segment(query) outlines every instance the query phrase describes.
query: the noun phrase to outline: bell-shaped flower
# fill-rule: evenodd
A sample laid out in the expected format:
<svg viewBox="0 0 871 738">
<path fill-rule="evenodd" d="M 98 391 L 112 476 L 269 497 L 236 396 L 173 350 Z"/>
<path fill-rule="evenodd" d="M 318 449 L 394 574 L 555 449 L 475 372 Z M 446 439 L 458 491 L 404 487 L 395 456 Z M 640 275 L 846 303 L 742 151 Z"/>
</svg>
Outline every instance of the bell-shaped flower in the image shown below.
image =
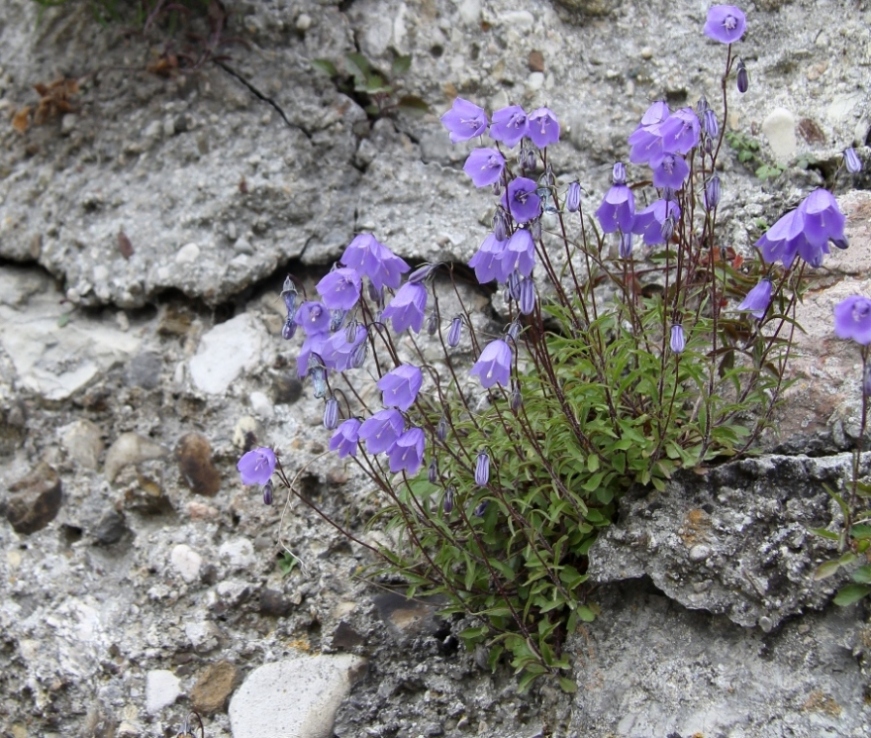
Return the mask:
<svg viewBox="0 0 871 738">
<path fill-rule="evenodd" d="M 404 430 L 404 420 L 402 414 L 394 408 L 389 408 L 376 413 L 361 424 L 358 433 L 359 439 L 365 442 L 368 453 L 375 455 L 389 450 L 394 444 Z"/>
<path fill-rule="evenodd" d="M 478 360 L 471 369 L 470 374 L 479 376 L 483 387 L 489 388 L 498 383 L 507 387 L 509 384 L 512 359 L 512 350 L 504 340 L 498 339 L 493 341 L 484 348 Z"/>
<path fill-rule="evenodd" d="M 652 158 L 650 164 L 653 170 L 653 183 L 655 187 L 660 188 L 670 187 L 675 190 L 681 190 L 690 170 L 689 166 L 683 157 L 677 154 L 664 153 L 659 156 Z"/>
<path fill-rule="evenodd" d="M 425 285 L 418 283 L 406 283 L 398 291 L 382 313 L 382 321 L 392 320 L 392 325 L 395 332 L 400 333 L 409 328 L 419 334 L 423 325 L 427 296 L 427 291 Z"/>
<path fill-rule="evenodd" d="M 505 160 L 501 153 L 493 148 L 477 148 L 470 153 L 464 165 L 464 172 L 471 178 L 474 185 L 479 188 L 489 186 L 499 181 L 505 165 Z"/>
<path fill-rule="evenodd" d="M 417 427 L 412 427 L 401 434 L 397 439 L 394 445 L 387 451 L 389 466 L 391 473 L 397 473 L 404 470 L 410 476 L 415 475 L 422 465 L 425 447 L 425 436 L 423 430 Z"/>
<path fill-rule="evenodd" d="M 660 132 L 661 123 L 669 117 L 670 111 L 667 104 L 663 101 L 656 101 L 649 107 L 635 131 L 629 136 L 628 141 L 630 148 L 630 162 L 638 164 L 648 164 L 652 158 L 662 155 L 662 138 Z"/>
<path fill-rule="evenodd" d="M 737 6 L 727 5 L 714 5 L 709 9 L 704 29 L 704 34 L 716 41 L 726 44 L 731 44 L 739 40 L 743 35 L 746 29 L 746 20 L 745 15 Z"/>
<path fill-rule="evenodd" d="M 357 271 L 360 275 L 368 277 L 375 289 L 380 290 L 385 286 L 394 289 L 398 288 L 401 282 L 402 275 L 410 270 L 410 266 L 402 259 L 394 254 L 391 250 L 376 240 L 371 234 L 363 233 L 356 236 L 345 250 L 341 258 L 341 263 Z"/>
<path fill-rule="evenodd" d="M 490 458 L 488 454 L 485 450 L 480 450 L 476 458 L 475 479 L 475 483 L 480 487 L 486 487 L 489 482 L 490 466 Z"/>
<path fill-rule="evenodd" d="M 684 330 L 681 324 L 677 323 L 671 326 L 669 347 L 674 354 L 681 354 L 684 350 L 686 346 L 686 342 Z"/>
<path fill-rule="evenodd" d="M 841 338 L 853 340 L 862 345 L 868 345 L 871 341 L 871 298 L 855 295 L 846 298 L 834 307 L 834 322 L 836 335 Z"/>
<path fill-rule="evenodd" d="M 265 447 L 259 447 L 248 452 L 239 459 L 237 466 L 243 484 L 248 485 L 258 484 L 263 485 L 268 483 L 275 469 L 277 462 L 275 454 L 272 449 Z"/>
<path fill-rule="evenodd" d="M 535 246 L 530 230 L 523 228 L 516 230 L 509 239 L 501 258 L 501 270 L 503 275 L 509 274 L 516 272 L 524 276 L 530 276 L 535 264 Z"/>
<path fill-rule="evenodd" d="M 310 366 L 312 356 L 321 356 L 324 352 L 325 344 L 331 339 L 331 334 L 324 332 L 319 333 L 313 333 L 307 336 L 303 343 L 297 358 L 298 377 L 301 378 L 307 376 Z"/>
<path fill-rule="evenodd" d="M 312 301 L 306 301 L 301 304 L 297 310 L 294 317 L 294 322 L 304 330 L 307 336 L 328 332 L 330 325 L 330 314 L 328 309 L 322 302 Z"/>
<path fill-rule="evenodd" d="M 549 145 L 559 141 L 560 131 L 560 126 L 554 114 L 549 108 L 542 107 L 529 114 L 528 119 L 528 128 L 527 135 L 538 148 L 542 149 Z"/>
<path fill-rule="evenodd" d="M 518 144 L 528 131 L 528 118 L 522 107 L 514 105 L 495 111 L 492 116 L 492 122 L 489 133 L 490 137 L 494 140 L 503 143 L 510 148 Z"/>
<path fill-rule="evenodd" d="M 508 245 L 508 240 L 498 240 L 492 232 L 484 240 L 481 245 L 467 265 L 475 271 L 476 278 L 481 285 L 495 280 L 501 283 L 505 281 L 508 275 L 503 275 L 502 257 Z"/>
<path fill-rule="evenodd" d="M 612 233 L 619 230 L 625 233 L 631 232 L 633 227 L 635 214 L 635 205 L 634 196 L 631 190 L 625 183 L 619 184 L 615 183 L 608 190 L 602 203 L 595 213 L 604 233 Z"/>
<path fill-rule="evenodd" d="M 757 320 L 761 320 L 764 316 L 771 301 L 772 291 L 772 282 L 767 278 L 762 280 L 750 290 L 738 307 L 739 310 L 750 312 Z"/>
<path fill-rule="evenodd" d="M 341 423 L 336 430 L 330 440 L 329 445 L 330 451 L 337 451 L 340 458 L 344 458 L 348 456 L 356 457 L 358 448 L 359 438 L 359 430 L 361 426 L 361 421 L 355 418 L 351 418 Z"/>
<path fill-rule="evenodd" d="M 538 217 L 541 211 L 541 199 L 537 193 L 538 186 L 533 180 L 522 177 L 518 177 L 510 182 L 503 197 L 502 203 L 517 223 L 524 224 Z"/>
<path fill-rule="evenodd" d="M 803 216 L 799 209 L 795 209 L 786 213 L 771 226 L 755 244 L 760 249 L 764 262 L 771 263 L 780 260 L 786 268 L 790 267 L 798 251 L 799 245 L 805 241 L 803 233 Z"/>
<path fill-rule="evenodd" d="M 440 119 L 442 123 L 450 134 L 450 140 L 454 143 L 462 142 L 483 134 L 487 127 L 487 118 L 483 109 L 467 100 L 457 97 L 454 101 L 450 110 L 443 114 Z"/>
<path fill-rule="evenodd" d="M 318 352 L 326 366 L 340 372 L 353 368 L 353 358 L 359 347 L 367 340 L 367 329 L 360 323 L 351 326 L 350 330 L 344 329 L 331 334 L 323 343 Z"/>
<path fill-rule="evenodd" d="M 803 231 L 806 238 L 812 245 L 822 248 L 826 246 L 829 240 L 838 241 L 844 239 L 845 216 L 841 211 L 834 197 L 828 190 L 821 188 L 809 194 L 803 201 L 799 207 L 803 217 L 804 224 Z"/>
<path fill-rule="evenodd" d="M 351 310 L 357 303 L 360 297 L 362 289 L 362 279 L 355 269 L 343 267 L 331 271 L 320 280 L 316 288 L 322 299 L 322 303 L 329 309 L 345 311 Z"/>
<path fill-rule="evenodd" d="M 669 235 L 666 221 L 670 217 L 674 223 L 680 218 L 680 209 L 676 202 L 672 200 L 659 199 L 635 215 L 632 233 L 642 236 L 643 242 L 649 246 L 667 242 L 665 236 Z"/>
<path fill-rule="evenodd" d="M 685 155 L 699 143 L 701 124 L 693 108 L 688 107 L 676 111 L 660 125 L 660 132 L 662 139 L 663 151 L 669 153 L 677 153 Z"/>
<path fill-rule="evenodd" d="M 383 404 L 387 407 L 395 407 L 402 411 L 408 410 L 414 403 L 422 384 L 422 371 L 417 367 L 410 364 L 402 364 L 381 377 L 376 386 L 382 391 Z"/>
</svg>

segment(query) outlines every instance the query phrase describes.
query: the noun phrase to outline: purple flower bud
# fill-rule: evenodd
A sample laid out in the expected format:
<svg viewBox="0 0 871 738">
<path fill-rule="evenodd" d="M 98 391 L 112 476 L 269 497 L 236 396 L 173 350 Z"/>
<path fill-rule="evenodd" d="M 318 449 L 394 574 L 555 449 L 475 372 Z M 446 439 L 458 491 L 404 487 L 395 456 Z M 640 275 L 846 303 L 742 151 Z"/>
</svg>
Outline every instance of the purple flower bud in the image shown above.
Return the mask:
<svg viewBox="0 0 871 738">
<path fill-rule="evenodd" d="M 443 442 L 446 440 L 448 431 L 448 422 L 446 416 L 441 416 L 438 422 L 436 429 L 436 436 L 439 441 Z"/>
<path fill-rule="evenodd" d="M 863 380 L 862 388 L 863 392 L 866 396 L 871 395 L 871 366 L 866 368 Z"/>
<path fill-rule="evenodd" d="M 455 316 L 452 321 L 448 332 L 447 341 L 448 344 L 452 349 L 459 345 L 461 339 L 463 322 L 462 316 Z"/>
<path fill-rule="evenodd" d="M 719 131 L 719 127 L 716 115 L 712 109 L 708 108 L 704 113 L 702 119 L 702 128 L 708 138 L 713 139 L 717 138 Z"/>
<path fill-rule="evenodd" d="M 831 239 L 832 243 L 838 248 L 844 250 L 849 249 L 849 243 L 846 237 L 842 236 L 843 237 L 833 238 Z"/>
<path fill-rule="evenodd" d="M 449 514 L 453 511 L 454 503 L 455 490 L 453 486 L 449 486 L 445 491 L 443 503 L 443 510 L 445 514 Z"/>
<path fill-rule="evenodd" d="M 351 356 L 350 365 L 351 368 L 358 369 L 364 365 L 368 350 L 369 345 L 368 341 L 362 341 L 354 350 Z"/>
<path fill-rule="evenodd" d="M 496 211 L 494 214 L 492 223 L 493 227 L 493 234 L 497 241 L 506 241 L 509 237 L 509 225 L 508 218 L 505 212 L 501 207 L 497 207 Z"/>
<path fill-rule="evenodd" d="M 845 166 L 849 173 L 856 174 L 862 170 L 862 163 L 857 154 L 854 148 L 850 147 L 844 151 Z"/>
<path fill-rule="evenodd" d="M 526 143 L 525 139 L 521 144 L 521 150 L 519 160 L 522 169 L 526 171 L 533 171 L 536 167 L 536 153 L 534 148 Z"/>
<path fill-rule="evenodd" d="M 428 466 L 428 480 L 431 484 L 435 484 L 438 479 L 438 466 L 436 458 L 433 458 Z"/>
<path fill-rule="evenodd" d="M 570 183 L 566 194 L 566 209 L 570 212 L 576 212 L 580 209 L 581 193 L 581 188 L 579 182 L 575 181 L 575 182 Z"/>
<path fill-rule="evenodd" d="M 490 459 L 488 454 L 484 450 L 480 450 L 477 456 L 475 474 L 475 481 L 478 486 L 482 487 L 486 487 L 489 481 L 490 467 Z"/>
<path fill-rule="evenodd" d="M 702 94 L 697 102 L 697 115 L 701 118 L 703 117 L 706 110 L 711 109 L 705 96 Z"/>
<path fill-rule="evenodd" d="M 520 289 L 521 275 L 516 271 L 514 271 L 509 274 L 507 282 L 507 292 L 510 299 L 515 301 L 519 300 L 520 294 Z"/>
<path fill-rule="evenodd" d="M 521 330 L 521 326 L 518 320 L 513 320 L 508 326 L 506 332 L 506 336 L 512 340 L 512 341 L 516 342 L 520 334 Z"/>
<path fill-rule="evenodd" d="M 259 447 L 248 452 L 241 457 L 237 465 L 242 483 L 246 485 L 265 484 L 269 482 L 277 464 L 277 460 L 273 450 L 267 447 Z"/>
<path fill-rule="evenodd" d="M 327 375 L 327 371 L 325 367 L 321 365 L 315 365 L 310 367 L 308 373 L 313 385 L 313 394 L 316 399 L 321 399 L 325 397 L 327 392 L 327 385 L 326 381 Z"/>
<path fill-rule="evenodd" d="M 406 280 L 407 282 L 416 283 L 425 281 L 430 275 L 440 264 L 425 264 L 409 274 Z"/>
<path fill-rule="evenodd" d="M 326 400 L 324 412 L 323 423 L 326 430 L 335 430 L 338 425 L 338 420 L 339 404 L 337 399 L 333 395 Z"/>
<path fill-rule="evenodd" d="M 510 403 L 512 411 L 516 413 L 522 405 L 522 400 L 523 400 L 521 391 L 520 386 L 518 382 L 514 382 L 513 384 Z"/>
<path fill-rule="evenodd" d="M 710 211 L 716 208 L 720 201 L 721 188 L 720 187 L 720 178 L 715 174 L 705 183 L 705 204 L 706 210 Z"/>
<path fill-rule="evenodd" d="M 840 338 L 851 339 L 864 346 L 871 343 L 871 301 L 868 297 L 855 295 L 846 298 L 834 307 L 834 322 L 836 335 Z"/>
<path fill-rule="evenodd" d="M 633 235 L 631 231 L 629 232 L 619 234 L 619 256 L 623 259 L 628 259 L 632 257 L 633 245 L 632 241 L 633 239 Z"/>
<path fill-rule="evenodd" d="M 426 331 L 428 335 L 433 336 L 436 332 L 438 328 L 439 322 L 439 317 L 437 311 L 434 309 L 429 312 L 427 317 L 426 324 Z"/>
<path fill-rule="evenodd" d="M 535 307 L 535 300 L 536 296 L 534 283 L 531 278 L 525 278 L 520 282 L 519 291 L 519 296 L 517 300 L 519 309 L 522 314 L 527 315 L 531 314 Z"/>
<path fill-rule="evenodd" d="M 338 331 L 341 327 L 347 314 L 347 311 L 343 309 L 330 310 L 330 324 L 329 329 L 330 333 Z"/>
<path fill-rule="evenodd" d="M 273 484 L 271 478 L 263 487 L 262 491 L 263 493 L 263 502 L 265 505 L 270 506 L 273 504 Z"/>
<path fill-rule="evenodd" d="M 541 240 L 542 236 L 542 225 L 540 219 L 536 219 L 529 224 L 528 229 L 531 236 L 534 240 Z"/>
<path fill-rule="evenodd" d="M 296 310 L 296 304 L 298 293 L 295 285 L 292 279 L 289 276 L 285 279 L 281 293 L 281 296 L 285 304 L 288 316 L 288 320 L 292 321 L 294 315 Z"/>
<path fill-rule="evenodd" d="M 763 279 L 755 286 L 750 290 L 738 307 L 739 310 L 750 312 L 757 320 L 761 320 L 764 316 L 771 301 L 772 289 L 772 282 L 768 279 Z"/>
<path fill-rule="evenodd" d="M 676 223 L 675 218 L 673 213 L 669 213 L 662 223 L 660 230 L 660 234 L 663 243 L 668 244 L 671 240 L 674 233 Z"/>
<path fill-rule="evenodd" d="M 294 337 L 297 327 L 297 325 L 289 314 L 282 328 L 282 337 L 286 340 L 290 340 Z"/>
<path fill-rule="evenodd" d="M 488 500 L 484 500 L 478 504 L 472 514 L 476 517 L 483 517 L 485 513 L 488 506 Z"/>
<path fill-rule="evenodd" d="M 679 354 L 684 351 L 686 344 L 684 332 L 681 324 L 675 324 L 671 326 L 670 343 L 670 348 L 675 354 Z"/>
<path fill-rule="evenodd" d="M 626 172 L 625 165 L 621 162 L 616 162 L 613 167 L 612 172 L 612 181 L 614 185 L 626 185 Z"/>
<path fill-rule="evenodd" d="M 743 94 L 749 89 L 749 77 L 743 60 L 739 59 L 737 66 L 737 72 L 736 83 L 738 92 Z"/>
</svg>

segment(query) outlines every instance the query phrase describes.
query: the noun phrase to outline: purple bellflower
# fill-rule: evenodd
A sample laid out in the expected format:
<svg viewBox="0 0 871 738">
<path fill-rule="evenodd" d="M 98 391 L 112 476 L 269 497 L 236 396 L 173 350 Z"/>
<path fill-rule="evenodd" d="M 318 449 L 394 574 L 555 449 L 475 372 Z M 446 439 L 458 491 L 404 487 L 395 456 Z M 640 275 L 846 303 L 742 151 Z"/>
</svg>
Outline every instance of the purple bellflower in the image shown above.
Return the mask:
<svg viewBox="0 0 871 738">
<path fill-rule="evenodd" d="M 638 164 L 648 164 L 652 158 L 662 155 L 662 138 L 660 134 L 660 124 L 669 117 L 670 111 L 667 104 L 663 101 L 657 101 L 650 106 L 642 118 L 641 122 L 633 133 L 629 136 L 628 141 L 630 145 L 630 162 Z"/>
<path fill-rule="evenodd" d="M 662 123 L 659 130 L 662 138 L 663 152 L 686 154 L 699 143 L 701 125 L 697 115 L 691 108 L 687 107 L 674 112 L 671 116 Z"/>
<path fill-rule="evenodd" d="M 649 246 L 666 242 L 665 233 L 666 220 L 670 216 L 676 222 L 680 217 L 680 209 L 676 202 L 659 199 L 646 208 L 635 215 L 632 233 L 642 236 L 644 243 Z"/>
<path fill-rule="evenodd" d="M 476 458 L 475 479 L 476 484 L 481 487 L 486 487 L 489 482 L 490 470 L 490 460 L 489 456 L 485 450 L 480 450 Z"/>
<path fill-rule="evenodd" d="M 521 107 L 514 105 L 494 112 L 492 116 L 492 122 L 489 133 L 492 139 L 503 143 L 511 149 L 518 144 L 528 131 L 528 117 Z"/>
<path fill-rule="evenodd" d="M 356 457 L 359 439 L 359 430 L 361 426 L 361 421 L 355 418 L 351 418 L 341 423 L 333 434 L 329 443 L 329 449 L 332 451 L 337 451 L 340 458 L 344 458 L 348 456 Z"/>
<path fill-rule="evenodd" d="M 381 377 L 376 386 L 383 392 L 383 404 L 387 407 L 395 407 L 402 411 L 408 410 L 415 402 L 422 383 L 422 371 L 417 367 L 410 364 L 402 364 Z"/>
<path fill-rule="evenodd" d="M 507 387 L 509 383 L 512 358 L 512 350 L 504 340 L 498 339 L 493 341 L 484 348 L 478 360 L 470 371 L 471 375 L 478 375 L 484 388 L 489 388 L 498 383 Z"/>
<path fill-rule="evenodd" d="M 323 343 L 318 352 L 326 366 L 340 372 L 353 368 L 353 358 L 358 349 L 366 340 L 368 334 L 366 327 L 358 323 L 345 330 L 337 331 L 329 336 Z"/>
<path fill-rule="evenodd" d="M 304 341 L 297 357 L 297 363 L 298 375 L 301 379 L 306 376 L 310 367 L 311 360 L 313 356 L 321 356 L 324 350 L 325 345 L 330 338 L 330 334 L 326 332 L 308 334 Z"/>
<path fill-rule="evenodd" d="M 630 189 L 625 183 L 625 168 L 619 161 L 614 167 L 613 184 L 608 190 L 602 203 L 595 213 L 604 233 L 612 233 L 619 230 L 625 233 L 631 232 L 634 223 L 635 209 L 634 195 Z"/>
<path fill-rule="evenodd" d="M 323 304 L 330 310 L 341 310 L 346 311 L 352 309 L 359 299 L 362 291 L 362 280 L 357 271 L 351 268 L 346 267 L 335 269 L 323 277 L 315 287 L 321 296 Z"/>
<path fill-rule="evenodd" d="M 768 279 L 764 278 L 755 286 L 750 290 L 738 307 L 739 310 L 750 312 L 757 320 L 762 320 L 766 312 L 771 301 L 772 291 L 772 282 Z"/>
<path fill-rule="evenodd" d="M 365 441 L 368 453 L 373 455 L 387 451 L 392 447 L 404 430 L 404 420 L 402 415 L 397 409 L 389 408 L 376 413 L 361 424 L 358 431 L 358 439 Z"/>
<path fill-rule="evenodd" d="M 526 223 L 538 217 L 541 210 L 541 199 L 537 193 L 537 185 L 533 180 L 522 177 L 517 177 L 509 183 L 506 192 L 503 196 L 503 205 L 510 213 L 514 220 L 521 224 Z"/>
<path fill-rule="evenodd" d="M 799 208 L 786 213 L 771 226 L 755 244 L 760 250 L 765 262 L 770 263 L 780 260 L 787 269 L 791 266 L 798 250 L 799 243 L 804 241 L 803 231 L 803 219 Z"/>
<path fill-rule="evenodd" d="M 237 467 L 243 484 L 248 485 L 258 484 L 263 485 L 268 483 L 275 469 L 277 462 L 275 454 L 272 449 L 265 447 L 260 447 L 252 450 L 243 455 L 237 463 Z"/>
<path fill-rule="evenodd" d="M 418 283 L 406 283 L 398 291 L 382 313 L 382 321 L 392 320 L 393 329 L 396 333 L 400 333 L 410 327 L 415 333 L 420 333 L 423 325 L 427 296 L 427 291 L 425 285 Z"/>
<path fill-rule="evenodd" d="M 527 277 L 531 274 L 535 264 L 535 245 L 529 229 L 522 228 L 515 231 L 508 241 L 507 246 L 501 257 L 502 274 L 508 274 L 515 272 Z"/>
<path fill-rule="evenodd" d="M 566 192 L 565 207 L 568 212 L 577 212 L 580 210 L 581 196 L 581 187 L 579 182 L 575 181 L 570 183 Z"/>
<path fill-rule="evenodd" d="M 507 248 L 508 240 L 498 240 L 492 232 L 484 240 L 481 245 L 468 264 L 470 268 L 474 269 L 477 281 L 482 285 L 495 280 L 501 283 L 506 281 L 507 275 L 503 275 L 502 258 Z"/>
<path fill-rule="evenodd" d="M 746 19 L 744 14 L 737 6 L 727 5 L 714 5 L 709 9 L 704 29 L 705 35 L 720 43 L 731 44 L 739 40 L 743 35 L 746 29 Z"/>
<path fill-rule="evenodd" d="M 380 290 L 385 286 L 394 289 L 398 288 L 401 282 L 402 275 L 410 270 L 410 266 L 402 259 L 394 254 L 391 250 L 376 240 L 371 234 L 363 233 L 356 236 L 345 250 L 340 260 L 345 266 L 356 270 L 360 275 L 368 277 L 375 289 Z"/>
<path fill-rule="evenodd" d="M 464 171 L 472 180 L 473 184 L 479 188 L 490 186 L 499 181 L 505 165 L 505 160 L 501 153 L 493 148 L 479 148 L 472 151 L 465 162 Z"/>
<path fill-rule="evenodd" d="M 443 114 L 440 119 L 442 123 L 449 132 L 452 143 L 456 143 L 472 139 L 483 134 L 487 127 L 487 118 L 483 109 L 467 100 L 457 97 L 454 101 L 450 110 Z"/>
<path fill-rule="evenodd" d="M 871 298 L 855 295 L 846 298 L 834 307 L 834 319 L 836 335 L 841 338 L 851 339 L 864 346 L 871 344 Z"/>
<path fill-rule="evenodd" d="M 844 229 L 846 220 L 831 192 L 823 188 L 819 188 L 808 195 L 798 208 L 802 211 L 804 222 L 804 235 L 813 246 L 821 248 L 828 254 L 827 243 L 830 239 L 836 243 L 844 240 Z"/>
<path fill-rule="evenodd" d="M 560 131 L 560 126 L 555 116 L 551 110 L 543 106 L 529 114 L 528 119 L 528 128 L 527 135 L 538 148 L 542 149 L 549 145 L 559 141 Z"/>
<path fill-rule="evenodd" d="M 392 473 L 403 471 L 412 476 L 418 472 L 422 464 L 425 446 L 425 436 L 423 430 L 417 427 L 413 427 L 400 434 L 395 443 L 388 451 L 389 468 Z"/>
<path fill-rule="evenodd" d="M 297 310 L 295 315 L 294 320 L 305 332 L 307 336 L 328 332 L 330 325 L 330 315 L 328 309 L 322 302 L 310 301 L 306 301 L 301 304 Z"/>
<path fill-rule="evenodd" d="M 683 157 L 677 154 L 665 153 L 651 158 L 650 165 L 653 170 L 653 183 L 655 187 L 662 188 L 669 187 L 675 190 L 681 190 L 690 170 L 689 166 Z"/>
</svg>

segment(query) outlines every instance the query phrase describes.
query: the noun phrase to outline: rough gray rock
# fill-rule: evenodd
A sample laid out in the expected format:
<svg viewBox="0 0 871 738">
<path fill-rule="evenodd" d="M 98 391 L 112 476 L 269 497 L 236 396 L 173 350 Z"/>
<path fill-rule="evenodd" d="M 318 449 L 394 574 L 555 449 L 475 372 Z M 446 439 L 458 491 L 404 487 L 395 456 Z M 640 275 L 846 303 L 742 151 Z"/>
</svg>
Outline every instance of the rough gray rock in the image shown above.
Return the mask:
<svg viewBox="0 0 871 738">
<path fill-rule="evenodd" d="M 647 577 L 670 598 L 689 608 L 723 614 L 741 626 L 758 626 L 767 633 L 791 616 L 826 606 L 833 593 L 832 582 L 814 582 L 811 577 L 816 566 L 837 554 L 832 542 L 812 534 L 810 528 L 827 526 L 837 515 L 837 507 L 825 489 L 842 490 L 851 468 L 851 454 L 830 457 L 766 456 L 734 462 L 710 469 L 704 476 L 684 472 L 668 483 L 663 493 L 637 490 L 626 495 L 619 502 L 619 523 L 607 528 L 590 550 L 590 576 L 600 583 Z"/>
</svg>

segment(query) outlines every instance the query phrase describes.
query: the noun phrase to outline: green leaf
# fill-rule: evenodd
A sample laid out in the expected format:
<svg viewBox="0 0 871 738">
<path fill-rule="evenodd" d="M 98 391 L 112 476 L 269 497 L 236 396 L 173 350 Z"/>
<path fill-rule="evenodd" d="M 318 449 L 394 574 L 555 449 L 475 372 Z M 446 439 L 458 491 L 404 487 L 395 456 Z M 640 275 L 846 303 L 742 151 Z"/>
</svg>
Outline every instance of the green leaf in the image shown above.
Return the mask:
<svg viewBox="0 0 871 738">
<path fill-rule="evenodd" d="M 334 63 L 327 59 L 315 59 L 311 61 L 312 67 L 325 73 L 332 78 L 339 75 Z"/>
<path fill-rule="evenodd" d="M 861 584 L 871 584 L 871 565 L 864 565 L 852 572 L 851 577 L 854 582 Z"/>
<path fill-rule="evenodd" d="M 871 539 L 871 525 L 865 524 L 857 524 L 852 526 L 850 532 L 853 539 L 858 540 L 862 540 Z"/>
<path fill-rule="evenodd" d="M 412 55 L 400 55 L 393 60 L 391 71 L 394 76 L 398 76 L 403 74 L 408 71 L 411 65 L 412 59 Z"/>
<path fill-rule="evenodd" d="M 459 633 L 459 637 L 465 641 L 473 643 L 478 641 L 489 633 L 489 628 L 486 626 L 479 626 L 477 627 L 472 627 L 465 629 Z"/>
<path fill-rule="evenodd" d="M 567 694 L 574 694 L 578 691 L 578 686 L 576 682 L 572 679 L 565 677 L 559 677 L 558 680 L 559 685 L 563 692 Z"/>
<path fill-rule="evenodd" d="M 589 606 L 585 605 L 578 605 L 576 611 L 580 619 L 584 622 L 593 622 L 596 618 L 596 614 Z"/>
<path fill-rule="evenodd" d="M 828 530 L 824 528 L 814 528 L 810 531 L 814 533 L 814 534 L 829 540 L 838 541 L 840 538 L 840 534 L 836 532 Z"/>
<path fill-rule="evenodd" d="M 397 108 L 405 112 L 416 114 L 422 114 L 430 112 L 430 107 L 424 100 L 417 96 L 411 95 L 407 95 L 399 98 L 397 104 Z"/>
<path fill-rule="evenodd" d="M 839 590 L 834 600 L 835 604 L 844 607 L 854 604 L 871 593 L 871 587 L 860 584 L 851 583 L 846 585 Z"/>
<path fill-rule="evenodd" d="M 600 466 L 600 461 L 599 456 L 595 454 L 590 454 L 587 459 L 587 467 L 590 473 L 594 473 L 598 471 Z"/>
</svg>

